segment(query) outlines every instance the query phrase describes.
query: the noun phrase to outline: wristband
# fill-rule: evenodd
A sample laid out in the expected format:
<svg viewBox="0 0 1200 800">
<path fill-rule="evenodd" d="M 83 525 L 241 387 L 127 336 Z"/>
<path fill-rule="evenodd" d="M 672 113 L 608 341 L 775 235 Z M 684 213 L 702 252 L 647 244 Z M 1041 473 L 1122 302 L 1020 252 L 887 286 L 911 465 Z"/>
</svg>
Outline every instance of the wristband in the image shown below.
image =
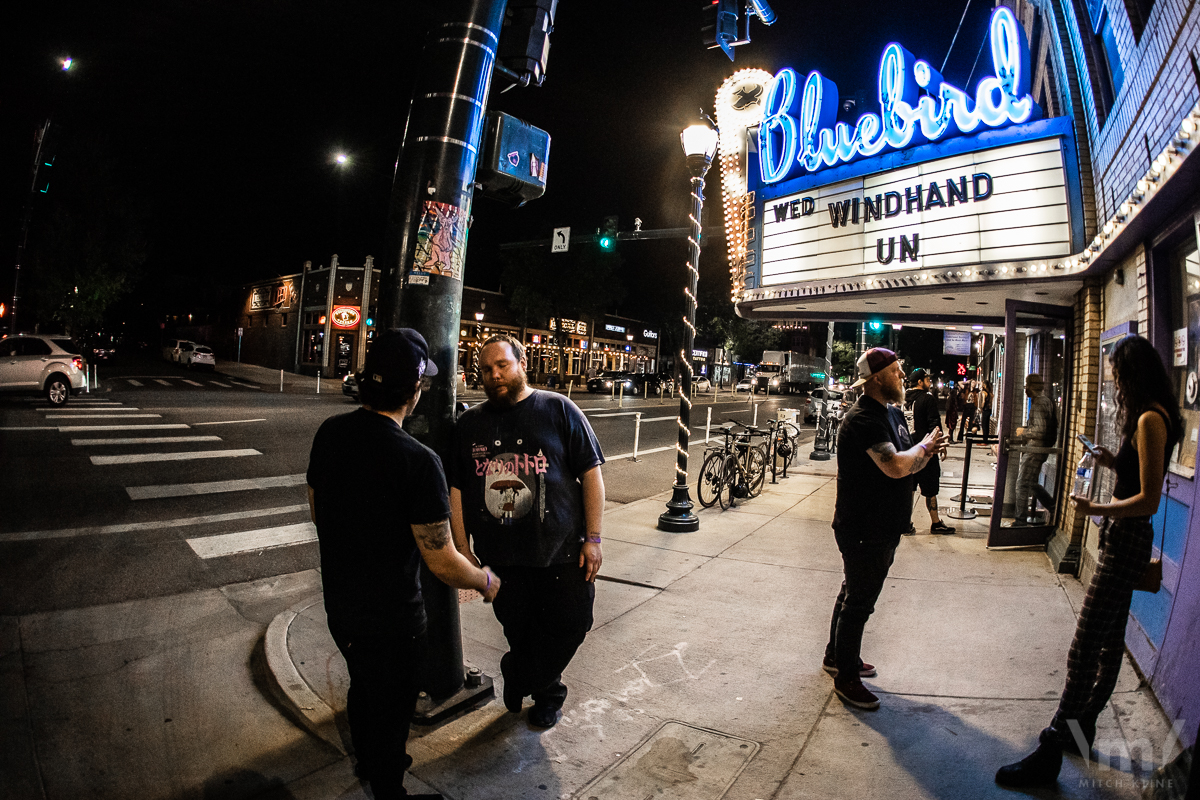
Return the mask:
<svg viewBox="0 0 1200 800">
<path fill-rule="evenodd" d="M 929 456 L 928 450 L 925 444 L 923 443 L 919 443 L 918 446 L 922 448 L 925 457 L 928 458 Z"/>
<path fill-rule="evenodd" d="M 601 535 L 588 535 L 586 538 L 586 542 L 591 543 L 601 543 Z"/>
<path fill-rule="evenodd" d="M 488 570 L 483 570 L 485 571 L 486 581 L 485 592 L 490 589 L 491 578 L 491 574 Z"/>
</svg>

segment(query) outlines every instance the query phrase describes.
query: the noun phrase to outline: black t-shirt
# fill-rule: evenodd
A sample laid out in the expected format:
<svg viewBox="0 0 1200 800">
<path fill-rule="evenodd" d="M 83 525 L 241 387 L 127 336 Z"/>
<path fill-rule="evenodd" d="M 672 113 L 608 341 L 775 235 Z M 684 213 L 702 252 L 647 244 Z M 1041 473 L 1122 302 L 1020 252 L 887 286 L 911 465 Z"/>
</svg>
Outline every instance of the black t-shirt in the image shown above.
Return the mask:
<svg viewBox="0 0 1200 800">
<path fill-rule="evenodd" d="M 319 428 L 312 445 L 306 483 L 315 491 L 316 520 L 327 614 L 344 628 L 414 634 L 424 631 L 426 620 L 419 578 L 420 554 L 410 525 L 441 522 L 449 518 L 448 492 L 440 458 L 431 450 L 415 440 L 389 417 L 363 409 L 327 419 Z"/>
<path fill-rule="evenodd" d="M 936 399 L 927 390 L 916 390 L 910 402 L 913 413 L 913 426 L 912 437 L 914 441 L 920 441 L 933 430 L 941 428 L 941 421 Z"/>
<path fill-rule="evenodd" d="M 875 463 L 868 451 L 875 445 L 886 442 L 893 444 L 897 452 L 908 450 L 913 444 L 902 412 L 894 406 L 885 406 L 864 394 L 847 413 L 841 425 L 837 443 L 837 492 L 833 528 L 839 533 L 850 533 L 863 539 L 884 541 L 899 537 L 910 526 L 912 502 L 912 477 L 890 478 Z"/>
<path fill-rule="evenodd" d="M 471 408 L 459 417 L 448 471 L 450 484 L 461 491 L 464 525 L 480 561 L 487 565 L 543 567 L 577 561 L 586 532 L 580 475 L 604 462 L 601 448 L 586 418 L 573 403 L 554 393 L 535 390 L 529 397 L 509 408 L 486 402 Z"/>
</svg>

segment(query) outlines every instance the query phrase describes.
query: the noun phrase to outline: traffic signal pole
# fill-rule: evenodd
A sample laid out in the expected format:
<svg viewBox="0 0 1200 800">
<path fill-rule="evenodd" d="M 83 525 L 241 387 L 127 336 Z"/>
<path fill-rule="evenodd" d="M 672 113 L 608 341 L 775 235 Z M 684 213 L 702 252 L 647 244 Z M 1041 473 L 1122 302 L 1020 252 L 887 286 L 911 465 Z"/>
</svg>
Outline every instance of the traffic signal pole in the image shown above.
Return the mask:
<svg viewBox="0 0 1200 800">
<path fill-rule="evenodd" d="M 380 328 L 411 327 L 424 334 L 439 372 L 405 425 L 409 433 L 441 455 L 447 458 L 455 413 L 455 382 L 466 245 L 487 99 L 507 0 L 446 0 L 445 21 L 432 26 L 423 54 L 424 72 L 416 81 L 393 184 L 380 289 Z M 429 695 L 418 704 L 417 719 L 430 724 L 493 694 L 491 680 L 474 672 L 468 683 L 464 671 L 457 591 L 440 582 L 423 566 L 421 581 L 428 621 L 428 654 L 424 661 L 423 690 Z"/>
</svg>

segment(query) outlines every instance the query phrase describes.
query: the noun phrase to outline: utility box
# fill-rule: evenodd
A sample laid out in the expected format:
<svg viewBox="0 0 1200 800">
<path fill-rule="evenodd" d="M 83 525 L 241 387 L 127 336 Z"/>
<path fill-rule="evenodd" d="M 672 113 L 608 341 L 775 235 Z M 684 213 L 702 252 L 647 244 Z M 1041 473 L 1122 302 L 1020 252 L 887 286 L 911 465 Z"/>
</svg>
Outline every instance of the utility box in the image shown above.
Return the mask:
<svg viewBox="0 0 1200 800">
<path fill-rule="evenodd" d="M 483 140 L 483 151 L 476 178 L 482 195 L 515 207 L 542 196 L 545 191 L 550 138 L 548 133 L 517 118 L 500 112 L 488 112 Z"/>
</svg>

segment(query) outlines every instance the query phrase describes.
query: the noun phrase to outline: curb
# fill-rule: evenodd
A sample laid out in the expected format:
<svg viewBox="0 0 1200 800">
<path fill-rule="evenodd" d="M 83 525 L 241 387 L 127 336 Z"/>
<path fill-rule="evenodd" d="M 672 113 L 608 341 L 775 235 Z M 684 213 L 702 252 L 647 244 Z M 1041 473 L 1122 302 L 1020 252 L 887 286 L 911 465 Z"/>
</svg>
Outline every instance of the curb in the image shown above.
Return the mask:
<svg viewBox="0 0 1200 800">
<path fill-rule="evenodd" d="M 275 616 L 264 635 L 264 648 L 272 693 L 302 727 L 329 744 L 345 757 L 348 753 L 336 725 L 334 711 L 305 681 L 293 663 L 287 644 L 288 634 L 292 622 L 310 608 L 323 601 L 323 594 L 302 600 Z"/>
</svg>

